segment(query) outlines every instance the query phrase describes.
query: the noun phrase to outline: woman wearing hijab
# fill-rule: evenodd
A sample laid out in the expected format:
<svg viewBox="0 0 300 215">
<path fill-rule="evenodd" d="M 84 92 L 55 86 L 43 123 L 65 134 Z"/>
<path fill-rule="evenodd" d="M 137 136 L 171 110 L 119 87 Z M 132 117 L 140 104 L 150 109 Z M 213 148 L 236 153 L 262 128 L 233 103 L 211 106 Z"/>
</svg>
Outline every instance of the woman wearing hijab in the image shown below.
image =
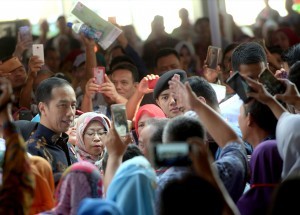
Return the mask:
<svg viewBox="0 0 300 215">
<path fill-rule="evenodd" d="M 180 62 L 182 66 L 182 69 L 187 72 L 188 76 L 199 75 L 201 70 L 199 67 L 200 67 L 200 64 L 197 62 L 198 58 L 195 53 L 195 50 L 193 44 L 189 42 L 184 41 L 180 41 L 175 47 L 175 51 L 176 50 L 180 57 Z"/>
<path fill-rule="evenodd" d="M 47 210 L 51 210 L 54 206 L 54 193 L 55 189 L 54 184 L 54 180 L 51 166 L 49 162 L 43 158 L 38 156 L 30 156 L 31 169 L 35 177 L 35 190 L 33 202 L 30 210 L 30 214 L 36 214 Z"/>
<path fill-rule="evenodd" d="M 100 170 L 101 164 L 101 160 L 104 154 L 104 146 L 103 139 L 106 135 L 109 130 L 110 126 L 110 120 L 106 116 L 102 114 L 98 114 L 94 112 L 86 112 L 79 117 L 77 121 L 77 125 L 76 130 L 77 134 L 76 147 L 77 156 L 79 161 L 84 160 L 96 165 Z"/>
<path fill-rule="evenodd" d="M 57 188 L 56 193 L 56 206 L 50 211 L 44 212 L 40 214 L 43 215 L 50 214 L 54 215 L 65 214 L 72 215 L 76 215 L 79 204 L 83 199 L 87 197 L 96 198 L 102 198 L 102 178 L 99 171 L 96 166 L 86 161 L 81 161 L 72 165 L 65 170 Z"/>
<path fill-rule="evenodd" d="M 133 158 L 122 163 L 115 174 L 110 184 L 107 189 L 106 195 L 106 199 L 110 200 L 115 202 L 120 209 L 123 214 L 137 215 L 141 214 L 146 215 L 151 215 L 155 214 L 154 209 L 155 192 L 156 184 L 156 175 L 154 170 L 146 158 L 142 156 L 138 156 Z"/>
<path fill-rule="evenodd" d="M 250 182 L 250 189 L 238 200 L 237 205 L 240 211 L 241 215 L 263 215 L 267 214 L 268 207 L 271 201 L 272 194 L 276 186 L 280 183 L 281 179 L 281 173 L 283 164 L 277 148 L 277 144 L 275 140 L 267 140 L 257 145 L 254 150 L 251 157 L 250 164 L 251 177 Z"/>
<path fill-rule="evenodd" d="M 135 130 L 138 137 L 139 135 L 139 134 L 144 127 L 147 120 L 151 118 L 166 118 L 165 114 L 164 113 L 157 105 L 151 104 L 147 104 L 142 106 L 138 109 L 135 119 Z"/>
</svg>

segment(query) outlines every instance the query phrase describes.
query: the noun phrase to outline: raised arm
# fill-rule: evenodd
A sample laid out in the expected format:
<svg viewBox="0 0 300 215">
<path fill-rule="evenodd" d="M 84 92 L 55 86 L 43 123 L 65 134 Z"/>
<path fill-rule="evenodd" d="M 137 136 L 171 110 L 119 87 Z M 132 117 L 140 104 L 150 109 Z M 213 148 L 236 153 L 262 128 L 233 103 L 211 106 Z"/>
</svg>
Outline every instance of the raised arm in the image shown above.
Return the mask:
<svg viewBox="0 0 300 215">
<path fill-rule="evenodd" d="M 31 102 L 32 102 L 31 98 L 31 94 L 33 91 L 33 84 L 38 72 L 41 68 L 43 64 L 43 61 L 39 60 L 39 57 L 37 56 L 33 56 L 29 59 L 28 68 L 28 77 L 25 85 L 22 89 L 20 93 L 19 106 L 21 107 L 25 107 L 29 109 L 31 108 Z"/>
<path fill-rule="evenodd" d="M 129 99 L 127 103 L 126 102 L 127 117 L 129 120 L 133 120 L 136 114 L 142 100 L 145 94 L 147 94 L 153 92 L 153 89 L 150 89 L 148 85 L 148 81 L 152 80 L 158 77 L 159 76 L 155 75 L 151 74 L 152 75 L 148 75 L 141 80 L 135 92 Z"/>
<path fill-rule="evenodd" d="M 126 150 L 128 145 L 131 141 L 131 139 L 130 135 L 126 136 L 122 141 L 115 129 L 113 122 L 110 130 L 107 135 L 103 140 L 104 143 L 107 149 L 108 157 L 106 169 L 104 177 L 104 191 L 106 192 L 109 185 L 116 172 L 120 165 L 121 165 L 123 156 Z"/>
<path fill-rule="evenodd" d="M 225 122 L 221 116 L 206 104 L 199 100 L 192 90 L 188 82 L 183 84 L 175 77 L 169 82 L 170 88 L 172 92 L 177 100 L 178 106 L 186 109 L 190 108 L 192 110 L 196 112 L 207 131 L 212 137 L 220 147 L 224 147 L 227 143 L 233 141 L 241 143 L 240 139 L 232 128 Z"/>
</svg>

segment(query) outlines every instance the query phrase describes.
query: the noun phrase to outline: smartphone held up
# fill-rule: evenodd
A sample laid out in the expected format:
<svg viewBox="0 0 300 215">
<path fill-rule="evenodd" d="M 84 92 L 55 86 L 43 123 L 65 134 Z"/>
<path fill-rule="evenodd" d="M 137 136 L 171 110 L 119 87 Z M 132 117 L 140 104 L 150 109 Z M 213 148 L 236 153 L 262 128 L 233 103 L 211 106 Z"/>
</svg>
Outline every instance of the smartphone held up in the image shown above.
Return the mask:
<svg viewBox="0 0 300 215">
<path fill-rule="evenodd" d="M 209 69 L 216 70 L 218 65 L 219 65 L 221 57 L 221 48 L 213 46 L 209 46 L 207 52 L 206 63 Z"/>
<path fill-rule="evenodd" d="M 102 85 L 100 84 L 104 83 L 104 77 L 105 71 L 105 67 L 100 66 L 98 67 L 94 67 L 93 70 L 94 76 L 96 80 L 95 83 L 99 85 Z"/>
<path fill-rule="evenodd" d="M 240 75 L 238 71 L 236 71 L 233 75 L 226 80 L 226 82 L 238 95 L 242 100 L 245 104 L 246 103 L 251 99 L 247 94 L 247 93 L 251 92 L 251 88 L 250 87 L 244 78 Z"/>
<path fill-rule="evenodd" d="M 111 107 L 112 118 L 113 120 L 114 126 L 117 132 L 120 137 L 124 137 L 128 135 L 130 131 L 129 130 L 128 121 L 127 119 L 126 108 L 125 104 L 112 104 Z"/>
</svg>

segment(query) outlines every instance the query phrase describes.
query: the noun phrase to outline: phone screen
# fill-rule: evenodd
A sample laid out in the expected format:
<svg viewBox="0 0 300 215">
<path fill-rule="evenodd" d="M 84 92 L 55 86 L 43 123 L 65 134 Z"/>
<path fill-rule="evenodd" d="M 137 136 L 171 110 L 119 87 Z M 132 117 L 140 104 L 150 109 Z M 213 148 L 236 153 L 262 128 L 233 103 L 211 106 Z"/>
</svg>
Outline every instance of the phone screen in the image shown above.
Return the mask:
<svg viewBox="0 0 300 215">
<path fill-rule="evenodd" d="M 94 76 L 96 79 L 96 84 L 101 85 L 103 82 L 104 84 L 104 77 L 105 71 L 105 67 L 100 67 L 100 66 L 98 67 L 94 67 L 93 70 Z"/>
<path fill-rule="evenodd" d="M 220 48 L 212 46 L 209 46 L 207 52 L 206 62 L 208 66 L 208 68 L 215 70 L 216 70 L 219 63 L 220 56 L 221 50 Z"/>
<path fill-rule="evenodd" d="M 23 26 L 19 28 L 19 32 L 21 41 L 25 41 L 32 42 L 33 40 L 32 34 L 29 26 Z M 29 43 L 27 47 L 28 48 L 30 48 L 32 43 Z"/>
<path fill-rule="evenodd" d="M 33 119 L 32 114 L 30 110 L 21 110 L 19 113 L 19 120 L 26 120 L 31 121 L 32 117 Z"/>
<path fill-rule="evenodd" d="M 189 157 L 189 153 L 191 150 L 191 146 L 188 144 L 184 142 L 179 142 L 181 143 L 173 143 L 155 144 L 153 147 L 153 161 L 155 166 L 159 167 L 178 166 L 187 166 L 191 165 L 191 161 Z"/>
<path fill-rule="evenodd" d="M 2 167 L 4 162 L 6 148 L 5 141 L 4 139 L 0 138 L 0 167 Z"/>
<path fill-rule="evenodd" d="M 240 75 L 238 71 L 237 71 L 228 79 L 227 79 L 226 83 L 234 90 L 243 101 L 245 103 L 247 103 L 251 98 L 247 96 L 247 93 L 252 91 L 248 84 Z"/>
<path fill-rule="evenodd" d="M 266 69 L 261 73 L 260 73 L 259 77 L 259 81 L 264 85 L 268 92 L 272 95 L 278 94 L 282 94 L 284 93 L 286 89 L 285 85 L 274 76 L 270 70 Z"/>
<path fill-rule="evenodd" d="M 112 117 L 114 124 L 114 126 L 116 130 L 120 137 L 122 137 L 126 136 L 129 132 L 128 122 L 127 119 L 126 108 L 125 104 L 113 104 L 112 106 L 111 104 L 111 109 Z"/>
</svg>

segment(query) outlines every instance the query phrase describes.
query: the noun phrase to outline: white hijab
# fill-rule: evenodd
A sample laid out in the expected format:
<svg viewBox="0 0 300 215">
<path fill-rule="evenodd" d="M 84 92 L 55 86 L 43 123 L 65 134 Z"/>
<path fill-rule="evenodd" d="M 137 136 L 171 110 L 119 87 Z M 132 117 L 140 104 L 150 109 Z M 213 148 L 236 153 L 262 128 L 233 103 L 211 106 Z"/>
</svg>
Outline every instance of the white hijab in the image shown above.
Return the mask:
<svg viewBox="0 0 300 215">
<path fill-rule="evenodd" d="M 278 121 L 276 129 L 276 133 L 277 145 L 279 153 L 283 161 L 282 179 L 284 179 L 288 176 L 296 173 L 300 173 L 300 115 L 296 114 L 292 114 L 285 111 L 280 117 Z"/>
</svg>

